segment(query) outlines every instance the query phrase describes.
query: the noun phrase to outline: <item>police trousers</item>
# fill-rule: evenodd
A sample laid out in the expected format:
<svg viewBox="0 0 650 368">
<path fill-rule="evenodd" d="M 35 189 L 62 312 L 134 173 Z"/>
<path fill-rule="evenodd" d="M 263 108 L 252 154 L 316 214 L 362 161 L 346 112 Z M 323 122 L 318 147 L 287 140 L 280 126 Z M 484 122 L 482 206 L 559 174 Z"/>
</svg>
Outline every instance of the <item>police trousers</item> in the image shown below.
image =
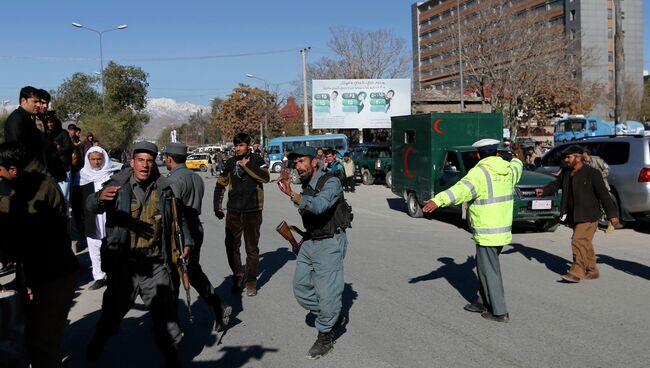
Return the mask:
<svg viewBox="0 0 650 368">
<path fill-rule="evenodd" d="M 177 302 L 174 296 L 173 287 L 170 269 L 166 264 L 145 260 L 135 261 L 131 259 L 122 258 L 118 263 L 114 258 L 107 269 L 106 289 L 103 296 L 102 313 L 97 325 L 96 334 L 101 342 L 118 333 L 121 321 L 131 308 L 137 296 L 140 296 L 143 302 L 150 312 L 153 323 L 153 332 L 157 345 L 165 352 L 175 349 L 176 344 L 180 342 L 182 334 L 177 321 L 176 306 Z"/>
<path fill-rule="evenodd" d="M 342 295 L 344 288 L 343 261 L 345 256 L 348 242 L 345 231 L 340 231 L 332 238 L 320 240 L 308 240 L 304 242 L 297 257 L 293 285 L 294 295 L 301 306 L 316 315 L 315 325 L 319 332 L 330 332 L 340 315 L 342 306 Z"/>
<path fill-rule="evenodd" d="M 476 245 L 476 252 L 477 274 L 480 284 L 479 291 L 480 299 L 488 310 L 494 315 L 503 315 L 508 313 L 506 305 L 499 259 L 499 255 L 504 247 L 500 246 L 482 246 Z"/>
</svg>

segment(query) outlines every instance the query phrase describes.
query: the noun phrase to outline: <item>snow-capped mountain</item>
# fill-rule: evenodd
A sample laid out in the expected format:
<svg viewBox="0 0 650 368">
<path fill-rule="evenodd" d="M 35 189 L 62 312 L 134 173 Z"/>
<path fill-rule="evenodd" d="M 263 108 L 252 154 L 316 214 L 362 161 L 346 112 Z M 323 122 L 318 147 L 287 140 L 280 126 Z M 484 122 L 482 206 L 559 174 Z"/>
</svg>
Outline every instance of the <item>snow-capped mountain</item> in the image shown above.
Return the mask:
<svg viewBox="0 0 650 368">
<path fill-rule="evenodd" d="M 178 102 L 169 98 L 152 98 L 148 100 L 146 111 L 150 114 L 150 121 L 144 126 L 142 131 L 138 137 L 156 140 L 164 129 L 169 126 L 180 125 L 187 122 L 191 114 L 201 109 L 205 111 L 209 111 L 209 107 L 200 105 L 193 104 L 188 102 Z"/>
</svg>

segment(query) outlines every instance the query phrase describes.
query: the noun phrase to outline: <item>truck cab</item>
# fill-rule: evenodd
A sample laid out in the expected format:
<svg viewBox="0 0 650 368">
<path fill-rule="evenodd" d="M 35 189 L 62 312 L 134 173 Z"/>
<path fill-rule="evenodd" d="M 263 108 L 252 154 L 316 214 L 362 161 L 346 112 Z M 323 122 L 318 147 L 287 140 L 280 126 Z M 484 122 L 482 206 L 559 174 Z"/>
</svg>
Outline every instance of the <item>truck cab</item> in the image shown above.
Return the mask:
<svg viewBox="0 0 650 368">
<path fill-rule="evenodd" d="M 392 150 L 393 154 L 392 171 L 392 191 L 406 200 L 408 213 L 411 217 L 422 217 L 423 213 L 421 207 L 426 200 L 454 185 L 472 168 L 479 162 L 476 148 L 471 147 L 472 142 L 485 138 L 493 138 L 502 141 L 502 118 L 500 114 L 457 113 L 437 114 L 433 113 L 396 117 L 392 117 Z M 552 176 L 524 171 L 514 193 L 513 221 L 534 221 L 540 231 L 554 231 L 559 223 L 560 196 L 537 198 L 535 194 L 535 188 L 541 187 L 554 180 Z M 467 219 L 467 204 L 461 207 L 461 216 Z"/>
</svg>

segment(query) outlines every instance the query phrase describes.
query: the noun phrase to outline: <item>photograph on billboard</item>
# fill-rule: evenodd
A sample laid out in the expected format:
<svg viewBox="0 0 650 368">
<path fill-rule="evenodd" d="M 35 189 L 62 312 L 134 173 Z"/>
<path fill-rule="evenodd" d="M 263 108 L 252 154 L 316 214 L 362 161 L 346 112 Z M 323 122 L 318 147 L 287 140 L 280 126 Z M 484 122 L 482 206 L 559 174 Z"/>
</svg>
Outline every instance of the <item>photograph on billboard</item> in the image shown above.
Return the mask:
<svg viewBox="0 0 650 368">
<path fill-rule="evenodd" d="M 333 128 L 344 129 L 379 128 L 391 128 L 391 116 L 407 115 L 411 114 L 411 79 L 338 79 L 336 80 L 312 80 L 312 97 L 313 129 L 329 129 Z"/>
</svg>

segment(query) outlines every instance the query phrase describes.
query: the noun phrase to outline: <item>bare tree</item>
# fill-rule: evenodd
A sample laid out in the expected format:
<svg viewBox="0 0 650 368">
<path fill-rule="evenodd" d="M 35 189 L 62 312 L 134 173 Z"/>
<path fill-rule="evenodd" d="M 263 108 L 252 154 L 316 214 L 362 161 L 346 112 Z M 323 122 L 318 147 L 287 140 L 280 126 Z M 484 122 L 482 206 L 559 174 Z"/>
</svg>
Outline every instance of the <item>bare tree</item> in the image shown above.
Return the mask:
<svg viewBox="0 0 650 368">
<path fill-rule="evenodd" d="M 311 91 L 311 80 L 316 79 L 372 79 L 408 77 L 411 73 L 411 57 L 405 40 L 388 30 L 380 30 L 368 32 L 343 26 L 339 26 L 330 28 L 331 37 L 327 45 L 334 53 L 333 57 L 325 56 L 308 65 L 308 91 Z M 302 100 L 302 85 L 301 81 L 296 81 L 293 96 L 301 96 L 297 99 Z"/>
<path fill-rule="evenodd" d="M 562 25 L 551 22 L 545 11 L 523 10 L 503 0 L 488 0 L 474 6 L 475 10 L 462 25 L 461 43 L 464 72 L 470 82 L 467 87 L 490 103 L 493 110 L 503 112 L 506 127 L 516 134 L 516 125 L 520 119 L 533 119 L 542 122 L 555 113 L 591 109 L 594 96 L 584 92 L 599 90 L 595 86 L 580 81 L 579 73 L 588 64 L 588 55 L 574 52 L 576 40 L 566 39 Z M 458 49 L 450 45 L 458 45 L 457 24 L 450 22 L 448 57 L 433 64 L 433 68 L 439 72 L 454 71 L 458 68 Z M 448 60 L 455 60 L 450 65 Z"/>
</svg>

